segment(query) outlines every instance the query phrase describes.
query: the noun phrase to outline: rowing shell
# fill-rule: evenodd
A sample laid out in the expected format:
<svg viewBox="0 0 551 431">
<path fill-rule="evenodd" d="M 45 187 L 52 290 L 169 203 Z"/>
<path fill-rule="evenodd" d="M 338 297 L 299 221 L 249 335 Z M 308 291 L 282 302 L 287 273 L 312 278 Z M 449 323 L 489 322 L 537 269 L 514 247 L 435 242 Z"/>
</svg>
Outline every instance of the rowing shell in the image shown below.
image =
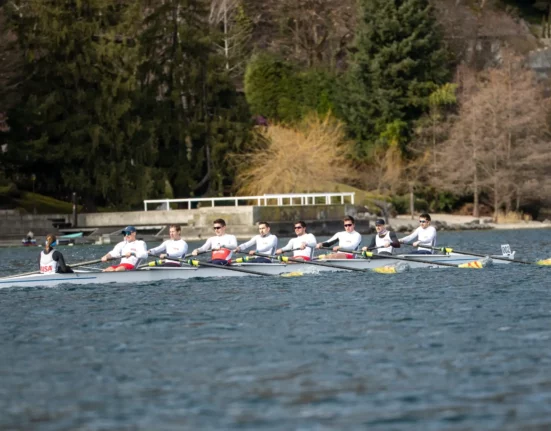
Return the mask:
<svg viewBox="0 0 551 431">
<path fill-rule="evenodd" d="M 76 271 L 70 274 L 38 274 L 23 276 L 15 276 L 0 280 L 0 288 L 20 286 L 44 286 L 49 287 L 64 284 L 74 284 L 78 285 L 114 283 L 149 283 L 164 280 L 176 280 L 211 277 L 229 277 L 258 276 L 251 273 L 232 271 L 222 268 L 185 266 L 180 268 L 168 267 L 147 267 L 136 271 L 114 272 Z M 328 271 L 344 271 L 344 269 L 325 266 L 315 266 L 306 264 L 262 263 L 243 263 L 231 265 L 238 268 L 249 269 L 271 275 L 306 274 L 315 274 Z M 425 267 L 446 268 L 437 264 L 441 263 L 460 264 L 470 262 L 479 258 L 474 256 L 452 254 L 445 255 L 400 255 L 401 258 L 407 259 L 410 268 L 421 268 Z M 370 269 L 393 265 L 400 261 L 382 258 L 372 259 L 335 259 L 323 260 L 324 263 L 360 269 Z M 507 254 L 499 255 L 499 257 L 514 259 L 514 252 Z M 497 264 L 506 264 L 511 263 L 503 260 L 493 260 Z M 435 263 L 431 264 L 415 261 L 416 258 Z"/>
</svg>

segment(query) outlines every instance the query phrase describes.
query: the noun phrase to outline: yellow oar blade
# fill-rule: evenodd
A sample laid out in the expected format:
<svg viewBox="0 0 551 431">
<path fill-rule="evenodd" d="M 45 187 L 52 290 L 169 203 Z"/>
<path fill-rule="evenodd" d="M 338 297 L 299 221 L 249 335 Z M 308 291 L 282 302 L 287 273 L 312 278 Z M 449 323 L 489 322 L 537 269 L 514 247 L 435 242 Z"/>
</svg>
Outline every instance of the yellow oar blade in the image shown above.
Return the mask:
<svg viewBox="0 0 551 431">
<path fill-rule="evenodd" d="M 549 259 L 541 260 L 537 261 L 536 264 L 546 266 L 551 266 L 551 258 L 547 258 Z"/>
<path fill-rule="evenodd" d="M 462 264 L 458 264 L 458 268 L 465 268 L 480 269 L 490 265 L 491 263 L 491 259 L 487 257 L 474 261 Z"/>
<path fill-rule="evenodd" d="M 296 277 L 303 276 L 304 274 L 304 273 L 297 271 L 292 272 L 284 273 L 280 274 L 281 277 Z"/>
<path fill-rule="evenodd" d="M 390 265 L 386 265 L 382 267 L 374 268 L 371 270 L 374 272 L 384 274 L 392 274 L 401 273 L 409 270 L 410 268 L 409 264 L 404 262 L 398 262 L 398 263 Z"/>
</svg>

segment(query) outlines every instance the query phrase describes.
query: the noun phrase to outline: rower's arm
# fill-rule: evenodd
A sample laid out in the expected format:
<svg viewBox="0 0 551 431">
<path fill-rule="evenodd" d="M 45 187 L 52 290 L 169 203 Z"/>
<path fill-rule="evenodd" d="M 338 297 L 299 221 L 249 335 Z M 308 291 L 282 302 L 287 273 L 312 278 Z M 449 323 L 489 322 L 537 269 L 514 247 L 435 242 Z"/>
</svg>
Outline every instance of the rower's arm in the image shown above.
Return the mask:
<svg viewBox="0 0 551 431">
<path fill-rule="evenodd" d="M 58 262 L 58 273 L 73 273 L 73 270 L 65 263 L 64 258 L 61 252 L 60 252 L 56 250 L 53 252 L 52 259 Z"/>
<path fill-rule="evenodd" d="M 338 236 L 338 234 L 336 234 L 328 240 L 324 242 L 321 243 L 323 247 L 329 247 L 335 244 L 339 241 Z"/>
<path fill-rule="evenodd" d="M 198 253 L 199 252 L 205 252 L 211 250 L 212 248 L 211 238 L 208 238 L 204 245 L 196 249 Z"/>
<path fill-rule="evenodd" d="M 396 232 L 392 231 L 389 234 L 389 235 L 391 242 L 391 246 L 395 248 L 400 248 L 401 246 L 401 245 L 397 237 Z"/>
<path fill-rule="evenodd" d="M 367 248 L 370 249 L 375 249 L 376 247 L 376 234 L 372 239 L 370 243 Z"/>
<path fill-rule="evenodd" d="M 248 241 L 239 245 L 238 246 L 241 251 L 245 250 L 252 246 L 256 243 L 257 237 L 258 236 L 255 236 Z"/>
<path fill-rule="evenodd" d="M 149 250 L 150 254 L 158 255 L 158 254 L 166 251 L 167 249 L 167 242 L 169 241 L 164 241 L 162 244 Z"/>
</svg>

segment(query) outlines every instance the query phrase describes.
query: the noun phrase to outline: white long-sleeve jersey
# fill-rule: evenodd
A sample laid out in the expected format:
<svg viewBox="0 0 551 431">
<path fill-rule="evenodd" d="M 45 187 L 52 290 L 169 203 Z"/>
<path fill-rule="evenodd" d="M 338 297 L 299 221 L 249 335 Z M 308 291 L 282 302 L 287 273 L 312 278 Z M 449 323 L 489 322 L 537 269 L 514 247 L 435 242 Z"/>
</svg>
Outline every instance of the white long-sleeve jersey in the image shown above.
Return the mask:
<svg viewBox="0 0 551 431">
<path fill-rule="evenodd" d="M 355 231 L 351 232 L 343 231 L 337 233 L 332 237 L 328 240 L 323 242 L 323 244 L 330 243 L 330 246 L 338 240 L 338 246 L 342 249 L 338 250 L 343 252 L 348 251 L 354 251 L 358 249 L 362 239 L 361 235 Z"/>
<path fill-rule="evenodd" d="M 149 250 L 152 254 L 157 255 L 162 253 L 166 253 L 168 258 L 168 262 L 180 263 L 175 260 L 170 260 L 170 258 L 183 258 L 186 254 L 188 250 L 188 245 L 183 239 L 175 240 L 170 239 L 165 241 L 160 245 L 156 247 Z"/>
<path fill-rule="evenodd" d="M 225 234 L 220 236 L 215 236 L 208 238 L 204 245 L 197 249 L 200 252 L 205 252 L 210 250 L 214 250 L 212 254 L 212 259 L 221 259 L 230 260 L 232 256 L 232 252 L 237 246 L 237 240 L 235 236 L 229 234 Z M 226 249 L 230 252 L 217 253 L 216 249 Z"/>
<path fill-rule="evenodd" d="M 307 246 L 302 250 L 296 250 L 292 253 L 294 257 L 298 256 L 302 256 L 307 257 L 311 259 L 313 256 L 313 252 L 316 245 L 316 239 L 314 235 L 309 233 L 306 233 L 290 240 L 286 246 L 281 249 L 283 251 L 287 251 L 299 248 L 303 243 Z"/>
<path fill-rule="evenodd" d="M 433 247 L 436 245 L 437 233 L 436 229 L 432 226 L 429 226 L 426 228 L 419 226 L 413 233 L 399 240 L 404 243 L 409 243 L 415 239 L 419 240 L 421 245 L 425 245 Z M 427 250 L 432 253 L 431 249 L 424 248 L 421 246 L 417 248 L 420 250 Z"/>
<path fill-rule="evenodd" d="M 122 258 L 120 263 L 127 263 L 137 267 L 140 261 L 148 258 L 146 243 L 141 240 L 136 240 L 131 242 L 123 241 L 120 242 L 115 246 L 113 250 L 108 253 L 112 258 Z M 125 255 L 129 252 L 133 254 L 127 258 Z"/>
<path fill-rule="evenodd" d="M 273 255 L 277 249 L 278 241 L 278 237 L 272 234 L 270 234 L 265 236 L 257 235 L 248 241 L 238 246 L 241 250 L 245 250 L 251 247 L 256 244 L 256 252 L 266 254 Z"/>
</svg>

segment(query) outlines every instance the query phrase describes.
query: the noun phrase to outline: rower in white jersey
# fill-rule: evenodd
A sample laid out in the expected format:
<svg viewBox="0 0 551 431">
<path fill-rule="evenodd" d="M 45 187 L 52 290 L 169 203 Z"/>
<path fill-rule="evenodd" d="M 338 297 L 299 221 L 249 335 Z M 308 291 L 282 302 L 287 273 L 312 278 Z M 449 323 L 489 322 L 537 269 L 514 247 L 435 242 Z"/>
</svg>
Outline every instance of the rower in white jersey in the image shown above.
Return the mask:
<svg viewBox="0 0 551 431">
<path fill-rule="evenodd" d="M 436 230 L 431 224 L 431 218 L 429 214 L 425 213 L 420 215 L 419 221 L 420 225 L 411 235 L 399 239 L 400 243 L 407 243 L 417 238 L 417 240 L 410 245 L 412 245 L 419 248 L 410 254 L 432 254 L 432 249 L 423 248 L 422 245 L 426 245 L 432 247 L 436 247 L 436 239 L 437 235 Z"/>
<path fill-rule="evenodd" d="M 271 228 L 269 223 L 264 221 L 258 222 L 259 235 L 254 236 L 253 238 L 237 247 L 234 251 L 236 253 L 249 248 L 255 244 L 257 249 L 249 251 L 249 255 L 253 256 L 257 253 L 261 253 L 267 255 L 273 255 L 277 249 L 278 237 L 270 233 Z M 257 256 L 253 259 L 247 257 L 247 262 L 262 263 L 271 263 L 272 261 L 267 257 Z"/>
<path fill-rule="evenodd" d="M 137 232 L 135 226 L 128 226 L 121 232 L 124 236 L 124 240 L 118 243 L 114 248 L 114 249 L 101 258 L 102 263 L 114 258 L 122 258 L 120 264 L 111 266 L 105 269 L 104 272 L 133 270 L 136 269 L 141 260 L 148 258 L 146 243 L 144 241 L 136 239 Z"/>
<path fill-rule="evenodd" d="M 294 250 L 292 258 L 309 261 L 313 259 L 313 252 L 316 245 L 316 237 L 312 234 L 306 233 L 306 223 L 303 221 L 298 221 L 294 223 L 294 229 L 297 236 L 296 238 L 292 238 L 285 247 L 276 250 L 275 254 L 278 255 L 286 251 Z"/>
<path fill-rule="evenodd" d="M 237 241 L 235 235 L 226 234 L 226 222 L 222 219 L 216 219 L 213 223 L 213 228 L 215 232 L 216 236 L 209 238 L 202 247 L 193 250 L 192 254 L 195 256 L 201 252 L 212 251 L 211 258 L 208 262 L 210 263 L 222 265 L 229 265 L 231 262 L 232 252 L 237 246 Z"/>
<path fill-rule="evenodd" d="M 400 243 L 395 232 L 387 230 L 383 219 L 378 219 L 375 223 L 376 233 L 368 247 L 362 248 L 362 251 L 372 250 L 376 249 L 378 254 L 387 255 L 393 254 L 393 248 L 400 248 Z"/>
<path fill-rule="evenodd" d="M 356 256 L 352 253 L 345 253 L 348 251 L 357 251 L 362 240 L 361 236 L 355 229 L 355 219 L 351 216 L 347 216 L 343 219 L 345 231 L 339 232 L 331 237 L 329 240 L 317 244 L 315 248 L 319 249 L 323 247 L 328 247 L 335 246 L 331 249 L 335 252 L 322 257 L 326 259 L 352 259 Z M 337 242 L 339 244 L 334 246 Z"/>
<path fill-rule="evenodd" d="M 170 225 L 169 231 L 170 239 L 165 241 L 157 247 L 148 250 L 148 255 L 157 255 L 161 260 L 160 266 L 180 266 L 180 262 L 177 260 L 173 260 L 170 258 L 184 258 L 188 250 L 188 245 L 181 237 L 181 229 L 180 225 Z"/>
</svg>

